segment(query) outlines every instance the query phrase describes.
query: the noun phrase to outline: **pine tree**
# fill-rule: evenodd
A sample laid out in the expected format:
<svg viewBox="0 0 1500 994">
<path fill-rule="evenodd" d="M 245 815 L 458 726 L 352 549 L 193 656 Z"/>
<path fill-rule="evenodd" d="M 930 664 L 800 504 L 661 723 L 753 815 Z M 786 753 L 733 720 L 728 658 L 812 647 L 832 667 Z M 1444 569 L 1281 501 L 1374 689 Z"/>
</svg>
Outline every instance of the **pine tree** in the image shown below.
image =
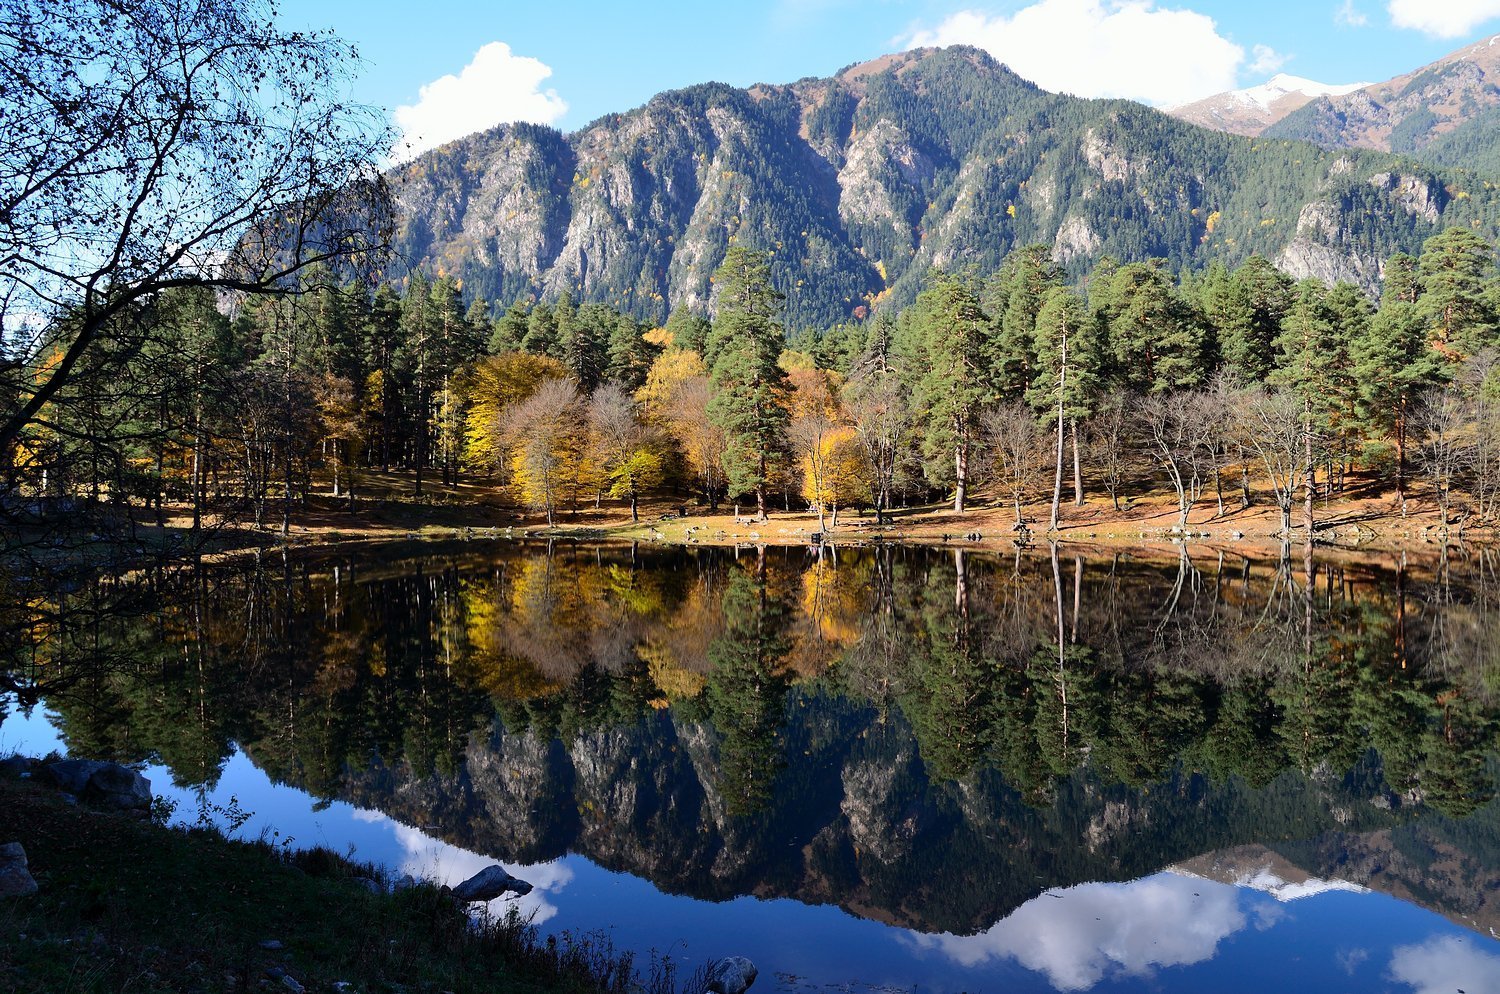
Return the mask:
<svg viewBox="0 0 1500 994">
<path fill-rule="evenodd" d="M 1418 310 L 1428 321 L 1436 348 L 1456 363 L 1495 342 L 1496 318 L 1483 296 L 1483 282 L 1494 270 L 1495 254 L 1493 246 L 1467 229 L 1451 228 L 1425 241 L 1419 263 L 1420 296 L 1417 301 Z"/>
<path fill-rule="evenodd" d="M 1288 306 L 1292 280 L 1260 256 L 1253 256 L 1232 274 L 1219 292 L 1204 295 L 1203 306 L 1206 316 L 1215 329 L 1222 358 L 1239 382 L 1247 384 L 1264 383 L 1274 365 L 1276 357 L 1275 341 Z"/>
<path fill-rule="evenodd" d="M 487 346 L 487 352 L 491 355 L 497 355 L 505 352 L 522 350 L 524 341 L 529 329 L 529 310 L 523 301 L 515 301 L 494 324 Z"/>
<path fill-rule="evenodd" d="M 951 480 L 955 486 L 954 509 L 963 513 L 971 476 L 971 460 L 978 433 L 980 412 L 995 396 L 986 350 L 986 340 L 990 323 L 973 290 L 957 277 L 939 273 L 932 287 L 920 294 L 904 333 L 908 369 L 918 409 L 926 412 L 922 444 L 931 478 L 941 481 Z"/>
<path fill-rule="evenodd" d="M 1292 298 L 1277 345 L 1280 351 L 1280 364 L 1271 377 L 1271 382 L 1294 393 L 1302 402 L 1303 415 L 1302 420 L 1305 540 L 1310 544 L 1313 540 L 1313 510 L 1316 493 L 1316 449 L 1327 428 L 1329 387 L 1326 357 L 1336 346 L 1334 340 L 1335 329 L 1326 304 L 1326 290 L 1322 283 L 1314 279 L 1303 279 L 1293 287 Z"/>
<path fill-rule="evenodd" d="M 1063 471 L 1065 441 L 1070 435 L 1073 443 L 1075 477 L 1075 502 L 1082 505 L 1082 489 L 1077 437 L 1077 422 L 1088 416 L 1097 386 L 1097 367 L 1089 333 L 1092 326 L 1085 301 L 1071 290 L 1056 286 L 1046 296 L 1034 325 L 1035 376 L 1025 398 L 1043 419 L 1053 422 L 1056 430 L 1056 462 L 1050 526 L 1054 532 L 1058 527 Z"/>
<path fill-rule="evenodd" d="M 764 518 L 766 511 L 765 497 L 773 465 L 782 455 L 789 417 L 785 402 L 790 392 L 786 373 L 778 363 L 786 336 L 778 319 L 783 296 L 770 285 L 769 254 L 736 245 L 730 249 L 715 275 L 718 312 L 707 344 L 714 358 L 710 377 L 715 393 L 709 408 L 713 421 L 725 431 L 729 441 L 723 461 L 732 493 L 755 492 L 758 515 Z"/>
<path fill-rule="evenodd" d="M 1120 384 L 1141 393 L 1157 393 L 1201 384 L 1207 377 L 1204 352 L 1206 332 L 1200 320 L 1179 296 L 1159 267 L 1149 264 L 1128 264 L 1117 270 L 1101 311 L 1108 328 L 1109 355 L 1113 375 Z"/>
<path fill-rule="evenodd" d="M 1399 297 L 1383 299 L 1380 309 L 1367 324 L 1363 335 L 1351 344 L 1354 377 L 1358 387 L 1358 411 L 1366 428 L 1390 438 L 1396 449 L 1396 489 L 1403 516 L 1406 512 L 1409 420 L 1415 400 L 1441 376 L 1444 364 L 1428 342 L 1426 322 L 1413 302 Z"/>
</svg>

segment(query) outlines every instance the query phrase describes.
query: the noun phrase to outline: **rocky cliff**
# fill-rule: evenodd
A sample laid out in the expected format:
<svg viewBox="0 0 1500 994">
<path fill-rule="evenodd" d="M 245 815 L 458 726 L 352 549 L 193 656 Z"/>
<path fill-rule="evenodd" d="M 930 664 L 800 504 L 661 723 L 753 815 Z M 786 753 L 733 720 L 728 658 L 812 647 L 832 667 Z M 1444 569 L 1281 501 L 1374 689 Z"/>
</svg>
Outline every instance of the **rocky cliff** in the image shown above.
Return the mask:
<svg viewBox="0 0 1500 994">
<path fill-rule="evenodd" d="M 568 293 L 661 320 L 674 306 L 712 310 L 711 275 L 732 241 L 770 250 L 790 325 L 819 326 L 909 301 L 932 266 L 994 269 L 1012 247 L 1042 241 L 1077 276 L 1106 254 L 1126 260 L 1161 256 L 1180 266 L 1262 253 L 1297 275 L 1352 279 L 1373 288 L 1386 254 L 1411 249 L 1444 225 L 1486 223 L 1484 207 L 1495 194 L 1367 152 L 1329 152 L 1294 142 L 1259 142 L 1202 130 L 1132 102 L 1084 100 L 1040 91 L 975 49 L 911 51 L 851 67 L 832 78 L 740 89 L 714 83 L 661 94 L 641 108 L 601 118 L 571 135 L 532 125 L 503 126 L 427 153 L 393 173 L 402 211 L 398 235 L 399 268 L 417 266 L 463 279 L 465 295 L 493 301 Z M 1413 185 L 1431 210 L 1408 209 Z M 1371 179 L 1400 175 L 1398 187 Z"/>
</svg>

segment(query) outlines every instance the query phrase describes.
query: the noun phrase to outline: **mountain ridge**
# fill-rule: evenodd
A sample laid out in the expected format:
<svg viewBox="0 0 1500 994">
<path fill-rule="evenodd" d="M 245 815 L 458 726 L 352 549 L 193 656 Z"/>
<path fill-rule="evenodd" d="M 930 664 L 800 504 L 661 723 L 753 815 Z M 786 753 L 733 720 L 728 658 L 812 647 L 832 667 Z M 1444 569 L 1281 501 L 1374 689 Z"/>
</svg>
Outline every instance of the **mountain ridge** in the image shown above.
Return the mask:
<svg viewBox="0 0 1500 994">
<path fill-rule="evenodd" d="M 1249 137 L 1256 137 L 1291 113 L 1322 96 L 1341 96 L 1372 85 L 1365 82 L 1346 84 L 1327 84 L 1279 72 L 1263 83 L 1240 89 L 1227 91 L 1205 98 L 1165 109 L 1166 113 L 1199 126 Z"/>
<path fill-rule="evenodd" d="M 1009 249 L 1038 241 L 1052 245 L 1054 259 L 1078 279 L 1105 255 L 1126 261 L 1163 257 L 1173 268 L 1264 255 L 1295 275 L 1350 280 L 1374 291 L 1386 255 L 1413 250 L 1446 224 L 1487 225 L 1490 190 L 1463 190 L 1433 169 L 1359 150 L 1332 152 L 1293 142 L 1260 143 L 1201 129 L 1131 101 L 1082 99 L 1042 91 L 977 49 L 953 47 L 893 54 L 847 67 L 833 76 L 744 88 L 711 82 L 659 94 L 637 109 L 605 115 L 569 135 L 538 125 L 504 125 L 426 153 L 392 173 L 401 208 L 396 247 L 406 266 L 462 279 L 466 296 L 504 303 L 527 296 L 597 301 L 658 321 L 676 306 L 709 313 L 713 306 L 712 274 L 730 244 L 741 241 L 769 251 L 790 327 L 825 326 L 911 301 L 931 267 L 994 270 Z"/>
</svg>

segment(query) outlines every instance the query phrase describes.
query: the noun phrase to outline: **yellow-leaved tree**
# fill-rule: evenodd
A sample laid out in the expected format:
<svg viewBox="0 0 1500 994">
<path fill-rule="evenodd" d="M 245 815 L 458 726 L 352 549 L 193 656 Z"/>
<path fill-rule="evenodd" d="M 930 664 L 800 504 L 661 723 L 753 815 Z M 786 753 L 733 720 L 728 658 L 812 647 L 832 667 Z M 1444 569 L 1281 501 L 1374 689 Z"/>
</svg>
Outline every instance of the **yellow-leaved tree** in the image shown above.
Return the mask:
<svg viewBox="0 0 1500 994">
<path fill-rule="evenodd" d="M 462 458 L 467 468 L 484 472 L 507 468 L 511 455 L 504 442 L 509 415 L 515 407 L 530 398 L 545 381 L 566 379 L 569 371 L 562 363 L 552 358 L 518 351 L 511 351 L 483 358 L 470 369 L 459 386 L 464 399 L 465 417 Z"/>
<path fill-rule="evenodd" d="M 818 509 L 821 527 L 825 508 L 832 511 L 831 527 L 836 529 L 839 507 L 871 500 L 869 481 L 870 472 L 866 455 L 853 429 L 846 426 L 836 426 L 823 434 L 816 445 L 803 455 L 803 496 Z"/>
<path fill-rule="evenodd" d="M 728 443 L 726 431 L 709 416 L 709 404 L 713 397 L 708 368 L 698 352 L 668 347 L 653 363 L 645 383 L 636 395 L 648 419 L 666 431 L 675 441 L 698 481 L 711 511 L 716 510 L 726 486 L 723 458 Z"/>
</svg>

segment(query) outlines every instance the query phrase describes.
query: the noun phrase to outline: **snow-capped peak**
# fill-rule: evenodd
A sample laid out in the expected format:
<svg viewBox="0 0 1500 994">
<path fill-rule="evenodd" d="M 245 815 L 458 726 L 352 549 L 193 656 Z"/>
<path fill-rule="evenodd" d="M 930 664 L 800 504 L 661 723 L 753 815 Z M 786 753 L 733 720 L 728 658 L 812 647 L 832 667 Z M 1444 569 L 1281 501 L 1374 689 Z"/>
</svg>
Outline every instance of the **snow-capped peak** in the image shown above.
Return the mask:
<svg viewBox="0 0 1500 994">
<path fill-rule="evenodd" d="M 1276 101 L 1290 94 L 1299 93 L 1310 98 L 1342 95 L 1370 86 L 1365 81 L 1348 84 L 1326 84 L 1280 72 L 1263 84 L 1231 92 L 1237 100 L 1269 110 Z"/>
</svg>

